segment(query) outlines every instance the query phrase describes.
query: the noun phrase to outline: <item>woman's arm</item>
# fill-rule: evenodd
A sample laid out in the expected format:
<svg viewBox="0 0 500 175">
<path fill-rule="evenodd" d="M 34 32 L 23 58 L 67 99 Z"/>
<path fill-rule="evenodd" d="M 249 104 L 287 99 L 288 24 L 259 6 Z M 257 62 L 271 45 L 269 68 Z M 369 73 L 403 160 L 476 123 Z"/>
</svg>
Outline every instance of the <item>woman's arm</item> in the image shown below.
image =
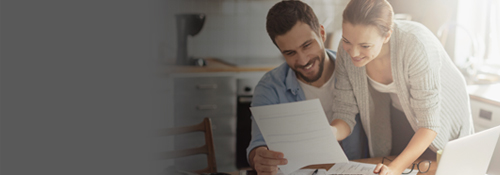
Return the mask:
<svg viewBox="0 0 500 175">
<path fill-rule="evenodd" d="M 340 119 L 336 119 L 331 122 L 332 132 L 334 133 L 337 140 L 337 141 L 341 141 L 346 138 L 346 137 L 350 135 L 351 131 L 351 129 L 348 124 L 344 121 Z"/>
<path fill-rule="evenodd" d="M 384 165 L 380 164 L 375 168 L 374 173 L 380 173 L 380 175 L 392 174 L 397 175 L 401 174 L 404 170 L 408 167 L 427 149 L 434 139 L 438 133 L 430 129 L 425 128 L 421 128 L 417 130 L 417 131 L 401 154 L 397 156 L 395 160 L 388 165 Z"/>
<path fill-rule="evenodd" d="M 448 59 L 445 51 L 435 36 L 424 26 L 420 24 L 414 25 L 412 30 L 407 30 L 404 34 L 394 35 L 392 39 L 398 40 L 398 49 L 393 51 L 400 53 L 399 58 L 403 59 L 403 74 L 407 79 L 406 83 L 409 93 L 407 102 L 403 101 L 402 103 L 408 103 L 410 109 L 414 114 L 414 118 L 409 119 L 410 124 L 415 125 L 419 128 L 406 147 L 400 155 L 392 162 L 387 166 L 379 164 L 375 170 L 389 170 L 398 175 L 407 167 L 417 159 L 432 143 L 441 129 L 441 109 L 442 101 L 441 94 L 443 90 L 441 86 L 442 82 L 441 75 L 443 60 Z"/>
<path fill-rule="evenodd" d="M 335 88 L 333 92 L 334 96 L 333 95 L 334 103 L 332 107 L 333 113 L 332 119 L 334 119 L 331 124 L 332 126 L 336 127 L 337 131 L 336 136 L 338 140 L 342 140 L 350 134 L 356 124 L 355 117 L 359 112 L 359 110 L 355 98 L 352 85 L 348 77 L 348 73 L 345 67 L 346 61 L 350 61 L 350 58 L 343 48 L 341 42 L 338 48 L 337 57 L 335 63 L 334 78 L 335 76 Z M 348 65 L 353 63 L 347 62 Z"/>
</svg>

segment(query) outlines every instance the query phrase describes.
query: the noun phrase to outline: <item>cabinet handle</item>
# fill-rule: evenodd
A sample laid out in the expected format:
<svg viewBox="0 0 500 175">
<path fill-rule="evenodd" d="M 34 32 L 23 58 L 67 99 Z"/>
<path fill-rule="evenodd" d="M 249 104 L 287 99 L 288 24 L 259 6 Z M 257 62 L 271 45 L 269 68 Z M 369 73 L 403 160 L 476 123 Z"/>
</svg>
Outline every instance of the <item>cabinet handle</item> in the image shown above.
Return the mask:
<svg viewBox="0 0 500 175">
<path fill-rule="evenodd" d="M 479 118 L 485 119 L 489 121 L 493 120 L 492 119 L 492 113 L 493 112 L 482 109 L 480 109 Z"/>
<path fill-rule="evenodd" d="M 198 105 L 197 108 L 199 110 L 213 110 L 217 109 L 217 105 Z"/>
<path fill-rule="evenodd" d="M 199 89 L 203 89 L 201 90 L 206 89 L 215 89 L 217 88 L 217 84 L 200 84 L 196 86 L 198 90 Z"/>
<path fill-rule="evenodd" d="M 241 97 L 238 99 L 239 103 L 251 103 L 252 101 L 252 97 Z"/>
</svg>

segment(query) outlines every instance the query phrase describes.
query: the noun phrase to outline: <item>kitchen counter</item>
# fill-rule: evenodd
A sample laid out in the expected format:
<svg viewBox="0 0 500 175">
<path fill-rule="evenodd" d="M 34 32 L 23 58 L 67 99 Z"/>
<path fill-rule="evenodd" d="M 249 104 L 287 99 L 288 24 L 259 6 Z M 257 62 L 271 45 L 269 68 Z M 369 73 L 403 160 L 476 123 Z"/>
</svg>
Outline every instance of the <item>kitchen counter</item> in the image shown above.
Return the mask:
<svg viewBox="0 0 500 175">
<path fill-rule="evenodd" d="M 489 104 L 500 107 L 500 83 L 494 83 L 496 84 L 480 85 L 469 85 L 467 88 L 468 92 L 470 96 L 471 100 L 475 100 Z"/>
<path fill-rule="evenodd" d="M 178 73 L 193 73 L 214 72 L 247 72 L 262 71 L 266 72 L 271 70 L 280 65 L 260 65 L 240 66 L 232 65 L 232 64 L 213 58 L 207 58 L 206 61 L 206 66 L 200 67 L 202 66 L 185 66 L 173 65 L 165 66 L 167 67 L 161 71 L 165 71 L 166 74 Z"/>
<path fill-rule="evenodd" d="M 238 66 L 213 58 L 206 58 L 206 64 L 208 65 L 202 67 L 198 66 L 188 66 L 170 65 L 162 67 L 161 72 L 166 74 L 187 73 L 207 73 L 244 72 L 267 72 L 280 65 L 258 65 L 242 66 Z M 471 99 L 489 104 L 500 107 L 500 83 L 494 83 L 496 84 L 478 85 L 472 85 L 466 86 Z"/>
</svg>

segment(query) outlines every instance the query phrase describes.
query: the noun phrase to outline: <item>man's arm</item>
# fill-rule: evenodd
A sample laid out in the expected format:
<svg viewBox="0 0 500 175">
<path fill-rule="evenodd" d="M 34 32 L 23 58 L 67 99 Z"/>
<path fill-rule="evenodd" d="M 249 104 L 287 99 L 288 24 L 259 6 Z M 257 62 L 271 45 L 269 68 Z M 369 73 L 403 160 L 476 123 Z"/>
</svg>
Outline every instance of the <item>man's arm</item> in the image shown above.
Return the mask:
<svg viewBox="0 0 500 175">
<path fill-rule="evenodd" d="M 247 149 L 247 155 L 248 161 L 251 167 L 256 170 L 259 175 L 275 175 L 278 171 L 278 165 L 284 165 L 288 163 L 284 157 L 284 153 L 268 150 L 262 134 L 254 118 L 252 116 L 252 138 L 249 145 Z M 279 104 L 278 96 L 276 93 L 275 87 L 264 82 L 271 80 L 266 77 L 267 73 L 255 88 L 254 95 L 252 101 L 252 106 L 262 106 L 274 104 Z"/>
</svg>

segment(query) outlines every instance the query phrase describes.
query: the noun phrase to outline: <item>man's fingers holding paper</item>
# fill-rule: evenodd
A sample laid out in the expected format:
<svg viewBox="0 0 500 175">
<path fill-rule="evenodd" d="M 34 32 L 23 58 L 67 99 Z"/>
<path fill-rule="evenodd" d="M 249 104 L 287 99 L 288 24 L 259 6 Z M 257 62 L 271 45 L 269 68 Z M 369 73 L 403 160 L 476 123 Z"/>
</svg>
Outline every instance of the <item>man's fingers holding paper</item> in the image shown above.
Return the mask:
<svg viewBox="0 0 500 175">
<path fill-rule="evenodd" d="M 278 171 L 278 165 L 283 165 L 287 164 L 287 160 L 283 158 L 283 153 L 268 150 L 266 147 L 261 147 L 256 149 L 256 156 L 254 157 L 255 169 L 258 173 L 260 175 L 262 174 L 267 175 L 267 174 L 272 175 L 276 174 Z"/>
<path fill-rule="evenodd" d="M 285 159 L 267 159 L 265 158 L 261 160 L 260 163 L 264 165 L 285 165 L 287 164 L 287 160 Z"/>
<path fill-rule="evenodd" d="M 258 166 L 258 171 L 263 172 L 267 172 L 271 173 L 272 172 L 276 172 L 278 171 L 278 167 L 277 166 L 273 166 L 258 164 L 260 165 L 256 165 Z"/>
<path fill-rule="evenodd" d="M 262 157 L 276 159 L 282 159 L 284 157 L 283 153 L 269 150 L 268 149 L 264 147 L 266 149 L 261 149 L 257 150 L 257 154 Z"/>
<path fill-rule="evenodd" d="M 258 175 L 273 175 L 277 174 L 278 170 L 278 169 L 277 165 L 264 165 L 259 163 L 255 165 L 255 169 L 258 173 Z"/>
<path fill-rule="evenodd" d="M 287 164 L 287 160 L 283 158 L 277 158 L 279 157 L 283 157 L 283 153 L 267 150 L 267 148 L 262 148 L 258 150 L 257 151 L 257 156 L 255 156 L 254 161 L 259 164 L 266 165 L 283 165 Z"/>
</svg>

